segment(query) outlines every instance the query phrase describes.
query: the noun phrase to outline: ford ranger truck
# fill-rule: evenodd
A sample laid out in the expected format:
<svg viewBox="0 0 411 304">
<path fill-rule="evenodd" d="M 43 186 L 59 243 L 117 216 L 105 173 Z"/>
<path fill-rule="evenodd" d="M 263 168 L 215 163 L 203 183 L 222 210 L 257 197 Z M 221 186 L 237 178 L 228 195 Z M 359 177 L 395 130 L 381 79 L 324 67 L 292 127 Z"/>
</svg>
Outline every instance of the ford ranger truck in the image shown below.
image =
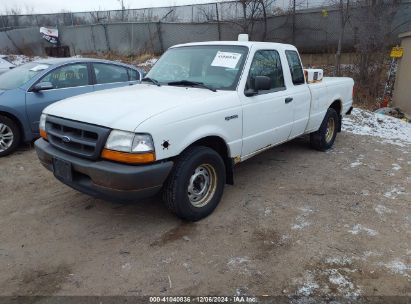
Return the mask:
<svg viewBox="0 0 411 304">
<path fill-rule="evenodd" d="M 340 77 L 318 79 L 317 73 L 312 83 L 308 83 L 303 69 L 298 51 L 293 45 L 245 41 L 220 41 L 177 45 L 167 50 L 139 85 L 95 92 L 74 97 L 55 103 L 46 108 L 41 116 L 40 131 L 42 138 L 36 141 L 35 146 L 40 161 L 61 182 L 81 192 L 103 199 L 121 201 L 133 201 L 155 195 L 161 191 L 164 202 L 171 211 L 184 220 L 197 221 L 211 214 L 222 198 L 225 184 L 233 184 L 233 170 L 234 166 L 270 148 L 305 134 L 310 134 L 311 147 L 323 151 L 331 148 L 341 127 L 341 118 L 352 110 L 353 79 Z"/>
</svg>

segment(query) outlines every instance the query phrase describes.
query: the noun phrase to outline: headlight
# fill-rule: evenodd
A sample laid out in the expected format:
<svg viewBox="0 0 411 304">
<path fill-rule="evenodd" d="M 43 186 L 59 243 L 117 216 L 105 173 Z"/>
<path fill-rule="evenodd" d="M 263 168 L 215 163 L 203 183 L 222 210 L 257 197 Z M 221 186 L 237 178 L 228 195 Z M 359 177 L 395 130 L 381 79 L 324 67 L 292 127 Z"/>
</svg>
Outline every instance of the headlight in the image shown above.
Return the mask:
<svg viewBox="0 0 411 304">
<path fill-rule="evenodd" d="M 108 138 L 105 147 L 102 152 L 101 158 L 122 163 L 135 164 L 145 164 L 154 162 L 156 159 L 153 140 L 151 136 L 147 134 L 136 134 L 132 132 L 128 132 L 116 130 L 112 130 Z"/>
<path fill-rule="evenodd" d="M 147 134 L 135 134 L 135 133 L 116 130 L 112 130 L 107 140 L 105 147 L 106 149 L 130 153 L 137 153 L 154 152 L 154 144 L 151 136 Z"/>
<path fill-rule="evenodd" d="M 41 114 L 39 125 L 39 127 L 40 129 L 45 131 L 46 129 L 46 121 L 47 115 L 45 114 Z"/>
<path fill-rule="evenodd" d="M 40 118 L 39 127 L 39 131 L 40 135 L 43 139 L 48 140 L 48 137 L 46 131 L 46 122 L 47 116 L 46 114 L 42 114 Z"/>
</svg>

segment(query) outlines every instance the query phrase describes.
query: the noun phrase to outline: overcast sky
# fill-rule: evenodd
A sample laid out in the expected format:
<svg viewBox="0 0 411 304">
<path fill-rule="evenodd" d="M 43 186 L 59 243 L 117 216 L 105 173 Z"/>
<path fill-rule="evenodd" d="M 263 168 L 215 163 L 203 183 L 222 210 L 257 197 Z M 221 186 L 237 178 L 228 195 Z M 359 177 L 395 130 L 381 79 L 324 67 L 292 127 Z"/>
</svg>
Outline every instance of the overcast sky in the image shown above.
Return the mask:
<svg viewBox="0 0 411 304">
<path fill-rule="evenodd" d="M 8 9 L 17 8 L 21 9 L 23 13 L 51 13 L 60 12 L 64 10 L 73 12 L 77 12 L 93 10 L 107 10 L 120 9 L 121 7 L 119 0 L 0 0 L 0 12 L 5 13 Z M 145 0 L 124 0 L 125 6 L 128 8 L 137 8 L 156 7 L 176 5 L 196 4 L 201 3 L 218 2 L 222 0 Z"/>
</svg>

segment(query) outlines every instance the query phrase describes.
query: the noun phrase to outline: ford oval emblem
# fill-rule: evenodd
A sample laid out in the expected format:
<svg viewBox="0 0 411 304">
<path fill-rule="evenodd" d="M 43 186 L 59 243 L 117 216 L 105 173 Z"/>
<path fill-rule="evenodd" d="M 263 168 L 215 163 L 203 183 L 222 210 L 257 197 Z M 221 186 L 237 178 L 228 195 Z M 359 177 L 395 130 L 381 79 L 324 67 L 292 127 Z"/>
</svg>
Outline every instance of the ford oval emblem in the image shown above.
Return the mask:
<svg viewBox="0 0 411 304">
<path fill-rule="evenodd" d="M 62 141 L 66 143 L 70 143 L 71 142 L 71 138 L 67 136 L 63 136 L 62 139 Z"/>
</svg>

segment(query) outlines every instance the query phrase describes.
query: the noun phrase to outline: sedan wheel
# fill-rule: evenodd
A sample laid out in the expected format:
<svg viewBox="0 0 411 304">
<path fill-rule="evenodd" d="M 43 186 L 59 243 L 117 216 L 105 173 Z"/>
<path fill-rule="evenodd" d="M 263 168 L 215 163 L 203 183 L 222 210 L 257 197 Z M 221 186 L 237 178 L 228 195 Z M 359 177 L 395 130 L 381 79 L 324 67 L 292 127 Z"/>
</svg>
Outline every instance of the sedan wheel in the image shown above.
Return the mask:
<svg viewBox="0 0 411 304">
<path fill-rule="evenodd" d="M 15 151 L 20 143 L 21 133 L 19 128 L 15 121 L 14 121 L 8 117 L 2 116 L 0 114 L 0 157 L 8 155 Z"/>
<path fill-rule="evenodd" d="M 2 123 L 0 123 L 0 153 L 3 152 L 4 152 L 9 149 L 13 144 L 14 139 L 14 135 L 10 127 Z"/>
</svg>

